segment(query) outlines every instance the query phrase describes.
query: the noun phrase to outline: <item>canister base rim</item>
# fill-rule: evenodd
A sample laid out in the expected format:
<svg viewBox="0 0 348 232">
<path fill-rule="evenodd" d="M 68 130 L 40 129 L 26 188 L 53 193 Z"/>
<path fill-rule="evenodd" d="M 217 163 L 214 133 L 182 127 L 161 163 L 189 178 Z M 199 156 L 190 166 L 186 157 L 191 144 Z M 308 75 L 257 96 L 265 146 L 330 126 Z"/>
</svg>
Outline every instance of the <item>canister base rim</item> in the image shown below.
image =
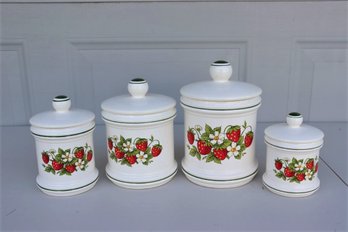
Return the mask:
<svg viewBox="0 0 348 232">
<path fill-rule="evenodd" d="M 315 188 L 313 190 L 300 192 L 296 192 L 286 191 L 274 188 L 275 187 L 272 187 L 265 182 L 264 177 L 263 178 L 263 185 L 270 191 L 281 196 L 288 197 L 295 197 L 293 198 L 300 197 L 305 197 L 310 195 L 317 191 L 319 189 L 320 185 L 319 185 Z"/>
<path fill-rule="evenodd" d="M 198 176 L 193 175 L 182 168 L 182 170 L 186 177 L 192 182 L 198 185 L 206 187 L 215 188 L 229 188 L 238 187 L 246 184 L 250 182 L 258 172 L 258 168 L 252 173 L 244 177 L 234 179 L 224 180 L 215 180 L 197 177 Z"/>
<path fill-rule="evenodd" d="M 133 189 L 144 189 L 157 187 L 163 185 L 167 183 L 176 175 L 177 171 L 177 169 L 175 169 L 175 171 L 168 176 L 157 180 L 144 182 L 131 182 L 123 181 L 116 179 L 112 177 L 106 172 L 106 176 L 116 185 L 124 188 Z"/>
<path fill-rule="evenodd" d="M 97 176 L 97 178 L 95 180 L 88 184 L 80 187 L 70 189 L 58 190 L 48 189 L 43 187 L 38 184 L 37 185 L 38 188 L 44 193 L 51 196 L 71 196 L 80 194 L 85 192 L 93 188 L 98 180 L 99 178 L 99 176 Z"/>
</svg>

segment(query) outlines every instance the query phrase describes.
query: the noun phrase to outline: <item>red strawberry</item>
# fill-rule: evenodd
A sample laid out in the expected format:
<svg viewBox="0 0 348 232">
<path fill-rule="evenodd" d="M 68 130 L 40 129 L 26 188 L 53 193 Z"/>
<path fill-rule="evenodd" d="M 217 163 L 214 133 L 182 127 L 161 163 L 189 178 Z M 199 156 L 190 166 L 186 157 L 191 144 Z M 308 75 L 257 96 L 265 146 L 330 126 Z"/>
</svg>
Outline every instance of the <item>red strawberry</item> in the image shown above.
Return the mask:
<svg viewBox="0 0 348 232">
<path fill-rule="evenodd" d="M 129 155 L 125 157 L 127 159 L 128 163 L 132 165 L 133 164 L 136 162 L 136 156 L 134 155 Z"/>
<path fill-rule="evenodd" d="M 151 150 L 151 152 L 152 156 L 156 157 L 159 156 L 162 150 L 162 146 L 158 144 L 156 145 L 154 145 Z"/>
<path fill-rule="evenodd" d="M 209 146 L 205 141 L 201 140 L 199 140 L 197 144 L 198 150 L 200 154 L 205 155 L 209 154 L 210 153 L 212 148 L 210 144 Z"/>
<path fill-rule="evenodd" d="M 115 147 L 115 154 L 116 158 L 121 159 L 124 157 L 125 153 L 121 151 L 118 147 Z"/>
<path fill-rule="evenodd" d="M 275 162 L 275 166 L 277 170 L 280 170 L 282 168 L 282 164 L 280 160 L 276 160 Z"/>
<path fill-rule="evenodd" d="M 318 163 L 316 163 L 315 168 L 315 174 L 318 170 Z"/>
<path fill-rule="evenodd" d="M 90 150 L 89 152 L 88 150 L 87 156 L 87 160 L 88 162 L 92 160 L 93 154 L 94 153 Z"/>
<path fill-rule="evenodd" d="M 63 168 L 63 164 L 58 162 L 59 161 L 53 160 L 52 163 L 52 168 L 55 170 L 59 170 Z"/>
<path fill-rule="evenodd" d="M 84 149 L 81 147 L 77 149 L 74 154 L 75 154 L 75 157 L 79 159 L 82 159 L 84 155 Z"/>
<path fill-rule="evenodd" d="M 220 160 L 224 160 L 227 156 L 227 149 L 221 148 L 217 148 L 213 150 L 214 156 Z"/>
<path fill-rule="evenodd" d="M 295 172 L 288 167 L 287 166 L 284 170 L 284 175 L 287 177 L 293 177 L 295 174 Z"/>
<path fill-rule="evenodd" d="M 234 126 L 229 129 L 228 130 L 226 134 L 226 135 L 229 140 L 237 143 L 239 141 L 241 132 L 240 127 L 241 126 Z"/>
<path fill-rule="evenodd" d="M 136 148 L 141 151 L 145 152 L 147 149 L 148 143 L 147 139 L 140 139 L 138 140 L 137 140 L 136 144 Z"/>
<path fill-rule="evenodd" d="M 248 147 L 252 144 L 253 138 L 253 132 L 251 131 L 249 131 L 246 135 L 244 139 L 244 143 L 246 147 Z"/>
<path fill-rule="evenodd" d="M 303 173 L 297 173 L 296 175 L 296 179 L 299 181 L 303 181 L 305 178 L 305 174 Z"/>
<path fill-rule="evenodd" d="M 67 172 L 72 173 L 75 171 L 75 165 L 66 165 L 65 168 Z"/>
<path fill-rule="evenodd" d="M 49 157 L 47 153 L 45 152 L 43 152 L 42 155 L 42 159 L 45 164 L 47 164 L 49 161 Z"/>
<path fill-rule="evenodd" d="M 306 165 L 307 169 L 311 169 L 309 170 L 313 169 L 314 165 L 314 160 L 313 159 L 309 159 L 311 160 L 307 161 Z"/>
<path fill-rule="evenodd" d="M 192 129 L 189 129 L 187 132 L 187 137 L 189 144 L 193 145 L 192 144 L 194 143 L 194 139 L 195 137 L 193 132 Z"/>
<path fill-rule="evenodd" d="M 108 146 L 109 150 L 112 150 L 113 146 L 113 143 L 111 139 L 109 137 L 108 142 Z"/>
</svg>

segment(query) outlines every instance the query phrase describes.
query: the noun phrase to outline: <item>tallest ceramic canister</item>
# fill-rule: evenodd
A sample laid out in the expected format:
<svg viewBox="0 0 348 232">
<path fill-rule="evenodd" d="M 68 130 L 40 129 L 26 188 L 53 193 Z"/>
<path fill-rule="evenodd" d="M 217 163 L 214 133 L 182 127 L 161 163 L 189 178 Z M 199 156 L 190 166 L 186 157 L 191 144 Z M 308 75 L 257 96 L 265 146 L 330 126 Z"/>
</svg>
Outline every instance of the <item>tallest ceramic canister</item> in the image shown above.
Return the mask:
<svg viewBox="0 0 348 232">
<path fill-rule="evenodd" d="M 108 178 L 115 184 L 122 187 L 134 189 L 141 189 L 159 186 L 166 183 L 172 179 L 177 171 L 177 164 L 174 158 L 174 148 L 173 123 L 176 113 L 176 103 L 174 99 L 163 95 L 148 93 L 148 83 L 143 79 L 138 78 L 131 80 L 128 84 L 128 90 L 129 94 L 118 96 L 106 100 L 101 104 L 102 112 L 102 117 L 106 124 L 107 143 L 108 163 L 106 167 L 106 173 Z"/>
<path fill-rule="evenodd" d="M 258 163 L 255 156 L 255 144 L 254 140 L 256 125 L 257 111 L 261 104 L 261 96 L 262 91 L 258 86 L 243 82 L 229 80 L 232 75 L 232 68 L 229 62 L 223 61 L 216 61 L 210 65 L 210 74 L 213 80 L 194 83 L 185 86 L 180 90 L 181 94 L 181 104 L 185 112 L 185 155 L 182 161 L 183 172 L 189 180 L 201 186 L 217 188 L 224 188 L 241 186 L 251 181 L 256 174 L 258 169 Z"/>
</svg>

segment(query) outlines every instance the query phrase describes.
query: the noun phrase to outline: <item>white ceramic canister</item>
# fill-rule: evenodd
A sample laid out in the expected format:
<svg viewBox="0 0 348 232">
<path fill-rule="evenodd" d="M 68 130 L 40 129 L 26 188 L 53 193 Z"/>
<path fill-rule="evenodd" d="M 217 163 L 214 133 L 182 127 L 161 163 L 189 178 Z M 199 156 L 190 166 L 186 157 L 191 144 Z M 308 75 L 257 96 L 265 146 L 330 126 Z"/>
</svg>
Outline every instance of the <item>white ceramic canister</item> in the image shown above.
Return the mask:
<svg viewBox="0 0 348 232">
<path fill-rule="evenodd" d="M 71 105 L 71 100 L 67 96 L 59 95 L 52 100 L 54 110 L 40 113 L 34 116 L 30 119 L 31 131 L 35 139 L 38 169 L 39 173 L 36 179 L 37 185 L 45 194 L 56 196 L 70 196 L 85 192 L 90 189 L 96 184 L 98 177 L 98 171 L 95 167 L 93 140 L 93 132 L 95 128 L 95 115 L 91 112 L 85 110 L 75 109 L 70 109 Z"/>
<path fill-rule="evenodd" d="M 288 113 L 287 123 L 275 124 L 265 129 L 265 142 L 267 146 L 267 152 L 266 171 L 263 176 L 263 184 L 271 191 L 282 196 L 293 197 L 303 197 L 311 194 L 318 190 L 320 183 L 318 176 L 319 151 L 323 144 L 323 139 L 324 135 L 322 131 L 314 127 L 302 123 L 303 119 L 302 115 L 296 112 Z"/>
<path fill-rule="evenodd" d="M 182 164 L 183 171 L 188 179 L 196 184 L 208 187 L 221 188 L 235 187 L 243 185 L 251 181 L 256 174 L 258 169 L 258 163 L 255 156 L 255 144 L 254 139 L 256 126 L 257 110 L 261 104 L 261 96 L 262 90 L 258 87 L 254 85 L 242 82 L 234 81 L 229 81 L 232 74 L 232 68 L 229 62 L 223 61 L 215 61 L 210 68 L 210 74 L 213 80 L 194 83 L 185 86 L 180 90 L 181 94 L 181 104 L 185 112 L 185 154 Z"/>
<path fill-rule="evenodd" d="M 134 189 L 144 189 L 159 186 L 166 183 L 172 179 L 177 171 L 177 164 L 174 158 L 174 152 L 173 123 L 176 113 L 175 100 L 169 97 L 157 94 L 148 93 L 148 83 L 143 79 L 137 78 L 132 80 L 128 84 L 128 88 L 129 94 L 114 97 L 104 101 L 101 106 L 102 110 L 102 117 L 106 124 L 107 146 L 108 162 L 106 168 L 107 177 L 115 184 L 122 187 Z"/>
</svg>

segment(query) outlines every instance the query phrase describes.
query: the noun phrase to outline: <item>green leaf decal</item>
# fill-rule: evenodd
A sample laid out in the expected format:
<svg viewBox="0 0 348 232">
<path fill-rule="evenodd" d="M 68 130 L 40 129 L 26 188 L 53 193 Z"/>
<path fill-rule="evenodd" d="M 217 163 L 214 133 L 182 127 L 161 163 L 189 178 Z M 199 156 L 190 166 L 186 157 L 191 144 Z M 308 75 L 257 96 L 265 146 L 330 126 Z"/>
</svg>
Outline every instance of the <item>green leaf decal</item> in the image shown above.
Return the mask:
<svg viewBox="0 0 348 232">
<path fill-rule="evenodd" d="M 213 130 L 207 123 L 205 126 L 205 131 L 209 134 L 213 134 Z"/>
<path fill-rule="evenodd" d="M 63 149 L 59 148 L 58 149 L 58 154 L 64 154 L 65 153 Z"/>
</svg>

